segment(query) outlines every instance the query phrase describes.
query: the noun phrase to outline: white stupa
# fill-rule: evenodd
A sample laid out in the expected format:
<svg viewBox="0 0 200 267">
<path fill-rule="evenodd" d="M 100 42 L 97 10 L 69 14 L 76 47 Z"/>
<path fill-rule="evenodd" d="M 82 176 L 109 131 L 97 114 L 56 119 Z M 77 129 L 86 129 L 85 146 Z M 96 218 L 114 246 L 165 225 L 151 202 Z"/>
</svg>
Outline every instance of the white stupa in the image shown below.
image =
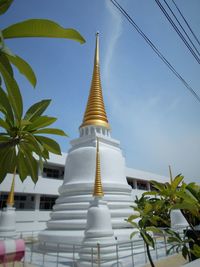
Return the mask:
<svg viewBox="0 0 200 267">
<path fill-rule="evenodd" d="M 132 229 L 127 228 L 130 226 L 124 220 L 133 212 L 130 206 L 132 204 L 131 193 L 131 188 L 127 183 L 125 172 L 125 160 L 122 154 L 119 141 L 111 138 L 110 132 L 110 128 L 104 106 L 100 77 L 99 56 L 99 36 L 97 32 L 96 39 L 96 45 L 94 61 L 94 66 L 90 92 L 86 109 L 80 129 L 80 138 L 71 141 L 71 148 L 68 153 L 65 168 L 65 175 L 63 184 L 59 189 L 60 196 L 58 198 L 51 214 L 51 218 L 47 223 L 47 229 L 43 231 L 38 235 L 41 242 L 53 242 L 80 243 L 83 238 L 86 225 L 86 217 L 89 204 L 92 199 L 92 192 L 94 181 L 96 146 L 96 138 L 99 137 L 100 147 L 102 182 L 104 186 L 104 198 L 107 202 L 111 215 L 112 227 L 114 231 L 114 236 L 119 240 L 128 240 Z"/>
<path fill-rule="evenodd" d="M 0 237 L 11 237 L 16 235 L 16 214 L 14 204 L 14 193 L 15 181 L 15 177 L 13 177 L 13 178 L 10 191 L 8 195 L 7 204 L 7 206 L 5 207 L 1 213 L 0 218 Z"/>
<path fill-rule="evenodd" d="M 109 209 L 107 203 L 104 199 L 104 194 L 101 179 L 100 163 L 99 148 L 99 142 L 97 138 L 96 163 L 96 171 L 94 187 L 93 194 L 93 198 L 90 204 L 87 214 L 87 221 L 83 239 L 81 249 L 79 253 L 80 259 L 78 262 L 78 267 L 91 267 L 91 262 L 94 267 L 102 266 L 107 267 L 116 266 L 116 241 L 114 236 L 114 232 L 112 228 L 111 217 Z M 93 253 L 91 253 L 91 247 L 93 247 Z"/>
</svg>

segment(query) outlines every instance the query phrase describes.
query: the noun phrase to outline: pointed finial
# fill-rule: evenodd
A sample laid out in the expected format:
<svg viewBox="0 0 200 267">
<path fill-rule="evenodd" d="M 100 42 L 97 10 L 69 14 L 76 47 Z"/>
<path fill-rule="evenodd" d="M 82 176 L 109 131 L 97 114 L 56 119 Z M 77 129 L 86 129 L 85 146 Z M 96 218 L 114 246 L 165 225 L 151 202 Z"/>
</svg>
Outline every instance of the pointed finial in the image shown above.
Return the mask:
<svg viewBox="0 0 200 267">
<path fill-rule="evenodd" d="M 86 108 L 82 124 L 80 127 L 83 127 L 89 125 L 102 126 L 108 129 L 110 129 L 105 109 L 102 92 L 100 76 L 99 55 L 99 34 L 97 31 L 96 36 L 96 44 L 94 60 L 93 76 L 92 79 L 90 91 Z"/>
<path fill-rule="evenodd" d="M 99 33 L 97 30 L 96 35 L 96 43 L 95 54 L 94 61 L 94 65 L 98 65 L 99 68 Z"/>
<path fill-rule="evenodd" d="M 99 144 L 99 140 L 97 137 L 97 141 L 96 158 L 96 170 L 95 181 L 93 195 L 95 197 L 103 197 L 104 195 L 102 185 L 101 178 L 100 165 L 100 161 Z"/>
<path fill-rule="evenodd" d="M 7 204 L 7 206 L 12 207 L 13 207 L 14 203 L 14 192 L 15 180 L 15 176 L 13 176 L 13 178 L 10 191 L 8 195 Z"/>
</svg>

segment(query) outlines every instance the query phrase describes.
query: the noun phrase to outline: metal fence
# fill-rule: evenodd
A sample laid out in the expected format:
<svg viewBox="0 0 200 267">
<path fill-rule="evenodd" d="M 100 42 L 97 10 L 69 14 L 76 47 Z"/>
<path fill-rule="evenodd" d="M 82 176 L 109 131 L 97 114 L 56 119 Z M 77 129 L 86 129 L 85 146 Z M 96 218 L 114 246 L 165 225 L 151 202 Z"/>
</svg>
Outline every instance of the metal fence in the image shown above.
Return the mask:
<svg viewBox="0 0 200 267">
<path fill-rule="evenodd" d="M 80 254 L 83 249 L 83 245 L 65 243 L 63 242 L 56 243 L 50 242 L 38 242 L 37 238 L 38 232 L 34 231 L 28 231 L 24 232 L 18 233 L 17 237 L 24 238 L 26 242 L 26 250 L 25 257 L 23 261 L 25 263 L 29 263 L 35 266 L 44 267 L 77 267 L 80 260 Z M 111 245 L 105 245 L 97 243 L 96 245 L 91 246 L 84 244 L 84 249 L 87 250 L 87 266 L 96 267 L 100 267 L 106 265 L 108 266 L 110 261 L 110 265 L 117 267 L 121 267 L 122 265 L 128 267 L 136 267 L 141 266 L 148 262 L 145 244 L 141 238 L 137 238 L 129 241 L 123 242 L 118 241 Z M 157 236 L 153 236 L 155 243 L 155 249 L 151 248 L 151 254 L 153 259 L 156 260 L 167 256 L 167 251 L 170 246 L 167 242 L 167 236 L 164 234 Z M 112 250 L 112 259 L 106 258 L 106 252 Z M 173 250 L 172 253 L 176 253 Z"/>
<path fill-rule="evenodd" d="M 135 240 L 124 242 L 118 242 L 113 245 L 102 245 L 97 243 L 96 246 L 88 246 L 84 245 L 84 249 L 87 248 L 89 257 L 89 260 L 87 260 L 88 266 L 95 267 L 99 267 L 109 263 L 110 262 L 114 266 L 118 267 L 125 266 L 141 266 L 148 262 L 145 244 L 142 239 L 135 239 Z M 27 262 L 32 263 L 37 266 L 60 267 L 67 266 L 76 267 L 78 262 L 80 261 L 80 254 L 82 249 L 82 245 L 74 245 L 63 243 L 61 242 L 57 244 L 49 242 L 38 243 L 36 242 L 27 245 L 25 260 Z M 155 245 L 155 249 L 151 249 L 151 254 L 154 260 L 168 256 L 167 255 L 167 249 L 170 247 L 166 240 L 166 236 L 154 236 Z M 109 251 L 114 245 L 115 247 L 114 257 L 111 259 L 106 259 L 105 254 L 105 250 Z M 40 248 L 42 244 L 43 248 L 47 247 L 45 250 Z"/>
</svg>

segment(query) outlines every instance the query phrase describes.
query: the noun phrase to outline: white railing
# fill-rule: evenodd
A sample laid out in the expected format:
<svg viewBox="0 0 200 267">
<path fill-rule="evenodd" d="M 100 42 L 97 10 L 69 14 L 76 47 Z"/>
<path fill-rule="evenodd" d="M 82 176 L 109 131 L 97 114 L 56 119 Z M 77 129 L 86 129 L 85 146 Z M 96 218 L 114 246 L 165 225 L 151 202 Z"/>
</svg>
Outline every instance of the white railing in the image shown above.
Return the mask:
<svg viewBox="0 0 200 267">
<path fill-rule="evenodd" d="M 38 231 L 23 231 L 25 232 L 20 232 L 13 238 L 21 238 L 25 239 L 26 243 L 26 250 L 25 257 L 23 262 L 31 263 L 35 266 L 46 267 L 62 267 L 67 266 L 76 267 L 77 263 L 80 259 L 79 254 L 83 246 L 81 245 L 61 242 L 57 243 L 49 242 L 41 242 L 39 243 L 37 239 Z M 93 246 L 86 246 L 84 243 L 84 248 L 88 248 L 90 252 L 90 267 L 100 267 L 106 263 L 108 264 L 109 260 L 104 258 L 104 253 L 101 252 L 106 250 L 115 246 L 114 259 L 112 256 L 112 265 L 114 263 L 116 267 L 121 267 L 121 263 L 123 263 L 123 266 L 130 267 L 128 266 L 134 267 L 141 266 L 148 262 L 145 244 L 141 238 L 136 239 L 124 242 L 116 241 L 116 243 L 111 245 L 107 245 L 97 244 Z M 151 254 L 153 259 L 156 260 L 167 256 L 167 251 L 170 246 L 167 242 L 167 235 L 164 234 L 159 236 L 153 236 L 155 243 L 155 247 L 153 250 L 151 247 Z M 173 250 L 172 253 L 176 253 Z"/>
<path fill-rule="evenodd" d="M 79 260 L 79 253 L 83 247 L 80 245 L 75 245 L 63 243 L 61 242 L 57 244 L 49 242 L 44 242 L 39 244 L 37 243 L 28 244 L 26 252 L 25 261 L 41 267 L 54 267 L 69 266 L 76 267 Z M 134 267 L 143 265 L 148 262 L 145 245 L 142 239 L 135 239 L 135 240 L 124 242 L 118 242 L 113 245 L 104 245 L 96 244 L 96 246 L 88 246 L 84 245 L 84 248 L 89 248 L 91 252 L 90 255 L 90 261 L 91 267 L 101 266 L 107 263 L 107 265 L 110 261 L 104 258 L 104 253 L 101 253 L 102 250 L 108 249 L 115 246 L 115 258 L 111 260 L 113 265 L 113 260 L 116 267 L 121 267 L 122 262 L 124 266 L 130 266 Z M 154 237 L 155 243 L 155 249 L 151 249 L 151 254 L 154 260 L 168 256 L 167 255 L 167 249 L 170 247 L 166 240 L 166 236 L 161 236 L 159 237 Z M 42 247 L 47 249 L 41 249 Z"/>
</svg>

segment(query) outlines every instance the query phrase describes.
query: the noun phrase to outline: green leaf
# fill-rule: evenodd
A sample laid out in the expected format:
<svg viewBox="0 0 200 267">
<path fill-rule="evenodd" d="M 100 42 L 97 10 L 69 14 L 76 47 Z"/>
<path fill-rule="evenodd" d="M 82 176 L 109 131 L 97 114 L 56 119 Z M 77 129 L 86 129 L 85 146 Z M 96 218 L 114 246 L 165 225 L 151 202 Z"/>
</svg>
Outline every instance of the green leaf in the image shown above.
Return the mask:
<svg viewBox="0 0 200 267">
<path fill-rule="evenodd" d="M 0 103 L 0 112 L 5 115 L 7 114 L 5 109 Z"/>
<path fill-rule="evenodd" d="M 41 117 L 36 118 L 32 123 L 25 128 L 27 132 L 28 131 L 33 131 L 38 129 L 41 128 L 48 126 L 55 122 L 58 119 L 54 117 L 43 116 L 39 116 Z"/>
<path fill-rule="evenodd" d="M 184 245 L 182 249 L 182 255 L 186 260 L 189 253 L 188 248 Z"/>
<path fill-rule="evenodd" d="M 67 134 L 62 130 L 54 128 L 45 128 L 47 129 L 42 129 L 34 131 L 34 134 L 42 134 L 40 133 L 45 134 L 52 134 L 62 136 L 67 136 Z"/>
<path fill-rule="evenodd" d="M 44 149 L 42 145 L 40 143 L 35 137 L 34 135 L 28 132 L 27 132 L 25 136 L 24 137 L 24 142 L 26 142 L 26 144 L 25 145 L 29 147 L 31 152 L 35 152 L 39 157 L 41 157 Z"/>
<path fill-rule="evenodd" d="M 164 184 L 160 183 L 156 181 L 153 180 L 149 182 L 154 186 L 154 187 L 160 191 L 164 190 L 165 187 Z"/>
<path fill-rule="evenodd" d="M 152 237 L 147 233 L 143 231 L 142 230 L 141 235 L 143 238 L 145 242 L 146 243 L 150 246 L 154 248 L 154 241 Z"/>
<path fill-rule="evenodd" d="M 8 98 L 11 104 L 14 111 L 15 115 L 19 122 L 20 118 L 21 119 L 23 111 L 23 107 L 22 98 L 20 91 L 17 84 L 15 80 L 8 72 L 5 68 L 1 61 L 0 62 L 0 71 L 4 78 L 8 94 Z"/>
<path fill-rule="evenodd" d="M 131 240 L 135 235 L 139 234 L 139 231 L 135 231 L 131 233 L 130 238 Z"/>
<path fill-rule="evenodd" d="M 36 81 L 37 83 L 36 77 L 30 65 L 24 60 L 18 56 L 17 55 L 13 56 L 9 55 L 6 55 L 9 60 L 27 79 L 32 85 L 34 88 L 36 85 Z"/>
<path fill-rule="evenodd" d="M 12 0 L 0 0 L 0 15 L 4 14 L 8 9 L 12 3 L 14 1 Z"/>
<path fill-rule="evenodd" d="M 185 178 L 183 176 L 179 175 L 177 176 L 176 176 L 172 182 L 171 186 L 172 188 L 172 190 L 176 190 L 177 188 L 183 180 Z"/>
<path fill-rule="evenodd" d="M 153 207 L 150 203 L 146 202 L 144 208 L 144 213 L 148 214 L 152 209 Z"/>
<path fill-rule="evenodd" d="M 9 152 L 7 148 L 1 148 L 0 153 L 0 184 L 3 181 L 6 176 L 8 172 L 5 166 L 4 161 L 5 163 L 7 159 L 7 155 Z"/>
<path fill-rule="evenodd" d="M 174 235 L 174 231 L 170 229 L 166 228 L 168 229 L 164 229 L 164 233 L 165 231 L 167 235 Z"/>
<path fill-rule="evenodd" d="M 196 198 L 196 201 L 197 199 L 200 203 L 200 186 L 194 183 L 191 183 L 187 185 L 186 188 L 192 195 L 192 196 Z"/>
<path fill-rule="evenodd" d="M 143 218 L 139 220 L 138 224 L 141 229 L 145 227 L 146 226 L 145 223 L 146 222 L 145 218 Z"/>
<path fill-rule="evenodd" d="M 0 142 L 3 141 L 9 141 L 10 139 L 10 138 L 7 133 L 0 133 Z"/>
<path fill-rule="evenodd" d="M 23 119 L 20 121 L 20 125 L 23 129 L 24 126 L 31 125 L 31 122 L 29 120 L 25 120 Z"/>
<path fill-rule="evenodd" d="M 80 42 L 80 43 L 84 43 L 85 41 L 83 37 L 81 36 L 79 32 L 73 29 L 66 29 L 62 27 L 58 24 L 52 21 L 45 19 L 32 19 L 24 21 L 12 25 L 2 31 L 4 39 L 13 38 L 34 37 L 46 37 L 61 38 L 65 38 Z"/>
<path fill-rule="evenodd" d="M 14 146 L 12 142 L 12 139 L 9 137 L 5 138 L 7 137 L 2 137 L 1 135 L 0 140 L 0 151 L 4 150 L 2 149 L 7 149 L 11 147 L 15 147 Z"/>
<path fill-rule="evenodd" d="M 29 173 L 34 183 L 36 183 L 38 179 L 38 164 L 36 160 L 33 156 L 31 152 L 27 149 L 26 145 L 21 144 L 21 149 L 25 157 L 25 161 L 27 165 L 27 167 L 29 171 Z"/>
<path fill-rule="evenodd" d="M 8 46 L 4 45 L 6 44 L 4 42 L 3 45 L 1 49 L 1 51 L 5 56 L 8 55 L 15 56 L 15 54 L 10 50 Z M 1 35 L 3 38 L 2 34 L 1 32 Z"/>
<path fill-rule="evenodd" d="M 130 216 L 129 215 L 128 222 L 130 222 L 140 217 L 140 215 L 138 214 L 134 214 Z"/>
<path fill-rule="evenodd" d="M 41 101 L 40 101 L 32 105 L 27 111 L 24 117 L 24 119 L 32 121 L 43 113 L 49 105 L 51 101 L 51 99 L 46 99 Z"/>
<path fill-rule="evenodd" d="M 5 177 L 7 173 L 13 173 L 16 166 L 16 160 L 17 160 L 16 156 L 16 152 L 15 147 L 9 147 L 11 148 L 1 149 L 0 158 L 0 182 L 2 182 Z"/>
<path fill-rule="evenodd" d="M 17 168 L 21 181 L 23 182 L 27 176 L 28 176 L 29 172 L 27 165 L 26 158 L 24 154 L 21 150 L 20 148 L 19 151 L 17 159 Z"/>
<path fill-rule="evenodd" d="M 6 117 L 10 125 L 13 125 L 14 123 L 14 118 L 12 109 L 7 95 L 1 87 L 0 88 L 0 106 L 2 106 L 4 108 Z"/>
<path fill-rule="evenodd" d="M 10 127 L 7 122 L 0 118 L 0 127 L 4 128 L 4 129 L 9 131 Z"/>
<path fill-rule="evenodd" d="M 190 203 L 185 202 L 181 203 L 178 203 L 173 205 L 172 209 L 176 209 L 174 210 L 178 209 L 182 209 L 192 211 L 197 209 L 197 207 L 193 204 L 195 203 Z"/>
<path fill-rule="evenodd" d="M 49 159 L 49 152 L 45 147 L 42 153 L 42 155 L 43 159 L 47 159 L 45 160 Z"/>
<path fill-rule="evenodd" d="M 9 150 L 8 159 L 5 163 L 5 168 L 11 173 L 13 173 L 16 166 L 17 161 L 16 152 L 16 148 L 14 147 L 10 147 Z"/>
<path fill-rule="evenodd" d="M 0 56 L 0 60 L 4 67 L 10 75 L 12 78 L 13 76 L 13 70 L 11 65 L 6 55 L 1 51 Z"/>
<path fill-rule="evenodd" d="M 53 139 L 42 136 L 35 136 L 38 141 L 49 151 L 55 154 L 61 155 L 61 152 L 59 144 L 55 141 Z"/>
<path fill-rule="evenodd" d="M 191 251 L 197 258 L 200 258 L 200 246 L 196 244 L 195 245 L 194 243 L 193 248 Z"/>
</svg>

